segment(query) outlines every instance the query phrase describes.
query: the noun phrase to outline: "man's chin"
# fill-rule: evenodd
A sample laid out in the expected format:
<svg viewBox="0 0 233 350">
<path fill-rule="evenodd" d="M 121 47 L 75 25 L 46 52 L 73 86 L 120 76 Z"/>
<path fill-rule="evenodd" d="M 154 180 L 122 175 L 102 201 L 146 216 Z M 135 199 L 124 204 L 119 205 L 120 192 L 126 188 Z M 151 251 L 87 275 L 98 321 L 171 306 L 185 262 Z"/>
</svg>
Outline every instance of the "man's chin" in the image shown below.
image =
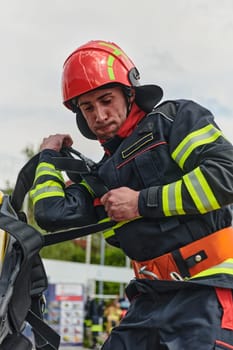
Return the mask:
<svg viewBox="0 0 233 350">
<path fill-rule="evenodd" d="M 101 132 L 96 131 L 98 132 L 95 133 L 98 139 L 107 140 L 111 139 L 112 138 L 116 135 L 117 131 Z"/>
<path fill-rule="evenodd" d="M 104 134 L 100 135 L 99 134 L 95 136 L 97 136 L 97 139 L 104 141 L 107 141 L 111 139 L 115 136 L 115 134 L 111 135 L 102 135 Z"/>
</svg>

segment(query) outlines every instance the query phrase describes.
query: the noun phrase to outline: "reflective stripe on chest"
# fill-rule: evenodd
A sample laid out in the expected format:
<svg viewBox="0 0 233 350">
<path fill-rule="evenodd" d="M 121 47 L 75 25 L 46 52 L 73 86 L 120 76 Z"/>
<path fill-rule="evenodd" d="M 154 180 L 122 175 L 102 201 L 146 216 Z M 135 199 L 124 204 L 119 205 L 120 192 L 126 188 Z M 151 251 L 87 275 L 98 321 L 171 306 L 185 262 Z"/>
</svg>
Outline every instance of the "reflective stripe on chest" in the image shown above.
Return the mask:
<svg viewBox="0 0 233 350">
<path fill-rule="evenodd" d="M 138 140 L 121 152 L 121 155 L 124 160 L 136 152 L 140 149 L 146 144 L 154 139 L 153 133 L 151 131 L 150 133 L 144 136 Z"/>
<path fill-rule="evenodd" d="M 167 144 L 167 142 L 165 141 L 158 141 L 158 142 L 151 144 L 153 145 L 147 145 L 149 146 L 145 148 L 140 150 L 146 143 L 145 143 L 140 147 L 135 148 L 135 150 L 131 152 L 128 156 L 127 158 L 125 155 L 124 159 L 125 158 L 123 162 L 119 163 L 116 167 L 118 169 L 122 167 L 129 162 L 134 159 L 138 156 L 148 151 L 161 145 Z M 123 158 L 123 154 L 122 153 L 122 158 Z M 123 153 L 124 151 L 121 152 Z"/>
</svg>

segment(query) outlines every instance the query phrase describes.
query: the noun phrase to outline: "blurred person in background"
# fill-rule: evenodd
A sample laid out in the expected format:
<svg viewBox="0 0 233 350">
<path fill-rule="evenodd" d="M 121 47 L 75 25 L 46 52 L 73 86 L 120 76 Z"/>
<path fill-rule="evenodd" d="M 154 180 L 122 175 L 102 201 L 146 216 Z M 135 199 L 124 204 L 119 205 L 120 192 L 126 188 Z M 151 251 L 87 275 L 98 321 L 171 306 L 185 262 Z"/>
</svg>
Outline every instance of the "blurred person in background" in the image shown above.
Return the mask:
<svg viewBox="0 0 233 350">
<path fill-rule="evenodd" d="M 119 325 L 122 313 L 122 311 L 120 307 L 120 304 L 118 299 L 113 299 L 115 300 L 112 300 L 107 304 L 105 309 L 104 312 L 104 317 L 106 321 L 106 331 L 109 335 L 112 330 L 114 326 L 115 328 L 118 324 Z"/>
</svg>

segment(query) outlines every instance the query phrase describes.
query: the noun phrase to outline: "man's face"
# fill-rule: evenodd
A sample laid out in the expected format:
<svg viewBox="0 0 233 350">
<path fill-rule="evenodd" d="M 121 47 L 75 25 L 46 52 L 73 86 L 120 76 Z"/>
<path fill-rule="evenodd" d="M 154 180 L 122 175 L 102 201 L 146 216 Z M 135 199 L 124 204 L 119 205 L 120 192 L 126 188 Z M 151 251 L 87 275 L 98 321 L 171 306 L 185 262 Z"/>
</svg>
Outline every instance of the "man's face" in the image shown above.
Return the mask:
<svg viewBox="0 0 233 350">
<path fill-rule="evenodd" d="M 114 87 L 105 89 L 95 90 L 90 92 L 82 95 L 78 98 L 78 105 L 91 131 L 96 135 L 98 139 L 106 140 L 111 138 L 117 133 L 119 129 L 127 118 L 127 106 L 126 99 L 121 88 L 122 87 Z"/>
</svg>

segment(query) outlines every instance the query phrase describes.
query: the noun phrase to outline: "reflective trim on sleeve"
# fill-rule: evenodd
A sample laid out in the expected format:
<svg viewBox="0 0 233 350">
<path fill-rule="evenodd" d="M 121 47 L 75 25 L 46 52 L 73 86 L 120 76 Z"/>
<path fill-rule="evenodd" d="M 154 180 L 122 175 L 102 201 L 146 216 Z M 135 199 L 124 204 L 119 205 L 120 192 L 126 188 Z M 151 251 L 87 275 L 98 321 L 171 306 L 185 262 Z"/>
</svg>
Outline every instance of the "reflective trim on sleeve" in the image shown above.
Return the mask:
<svg viewBox="0 0 233 350">
<path fill-rule="evenodd" d="M 211 210 L 215 210 L 220 208 L 220 206 L 215 196 L 203 174 L 200 167 L 198 167 L 193 171 L 185 175 L 184 175 L 183 179 L 187 189 L 195 204 L 200 213 L 203 214 Z"/>
<path fill-rule="evenodd" d="M 191 279 L 202 277 L 206 277 L 211 276 L 217 274 L 228 274 L 233 275 L 233 259 L 228 259 L 223 262 L 210 268 L 203 271 L 195 275 L 190 278 Z"/>
<path fill-rule="evenodd" d="M 103 231 L 102 230 L 104 238 L 106 239 L 114 235 L 115 235 L 115 230 L 123 226 L 128 223 L 142 218 L 141 216 L 136 218 L 135 219 L 122 221 L 117 223 L 117 224 L 110 228 Z M 106 217 L 108 218 L 105 218 L 99 221 L 99 223 L 106 222 L 110 221 L 110 218 Z"/>
<path fill-rule="evenodd" d="M 38 178 L 45 175 L 48 176 L 48 175 L 56 177 L 61 181 L 64 183 L 64 180 L 62 175 L 60 171 L 55 169 L 55 166 L 52 164 L 44 162 L 41 162 L 37 167 L 35 176 L 34 183 L 36 182 Z"/>
<path fill-rule="evenodd" d="M 91 195 L 93 198 L 95 196 L 94 192 L 85 180 L 82 180 L 79 184 L 85 187 Z"/>
<path fill-rule="evenodd" d="M 42 184 L 38 184 L 34 189 L 30 191 L 30 196 L 34 206 L 36 202 L 42 199 L 52 197 L 65 197 L 65 196 L 62 185 L 54 181 L 50 180 L 48 181 L 47 181 Z"/>
<path fill-rule="evenodd" d="M 222 132 L 215 127 L 211 124 L 208 124 L 208 125 L 187 135 L 176 148 L 172 153 L 172 157 L 181 168 L 183 169 L 184 165 L 185 162 L 193 151 L 194 150 L 199 146 L 213 142 L 222 135 Z"/>
<path fill-rule="evenodd" d="M 182 180 L 179 180 L 179 181 L 163 186 L 162 191 L 162 199 L 163 211 L 165 216 L 178 215 L 184 215 L 185 213 L 184 209 L 183 208 L 182 197 L 181 188 L 182 184 Z"/>
</svg>

